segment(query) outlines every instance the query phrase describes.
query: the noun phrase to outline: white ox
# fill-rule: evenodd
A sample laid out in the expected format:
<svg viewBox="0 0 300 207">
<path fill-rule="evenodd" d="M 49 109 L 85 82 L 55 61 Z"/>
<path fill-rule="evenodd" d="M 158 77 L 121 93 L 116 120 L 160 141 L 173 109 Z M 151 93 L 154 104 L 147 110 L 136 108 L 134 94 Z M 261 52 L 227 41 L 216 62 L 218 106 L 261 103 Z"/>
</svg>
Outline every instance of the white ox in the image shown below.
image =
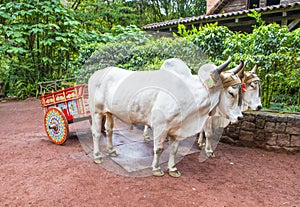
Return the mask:
<svg viewBox="0 0 300 207">
<path fill-rule="evenodd" d="M 238 77 L 241 77 L 241 73 L 242 75 L 244 70 L 243 70 L 245 66 L 243 62 L 241 60 L 241 63 L 233 69 L 223 72 L 221 77 L 222 83 L 223 86 L 221 90 L 222 90 L 220 98 L 223 98 L 228 99 L 233 93 L 231 92 L 233 88 L 237 88 L 239 83 L 241 83 L 240 80 L 235 78 L 236 76 L 234 75 L 238 75 Z M 227 105 L 225 103 L 224 105 L 220 105 L 220 109 L 219 107 L 215 107 L 210 113 L 210 119 L 213 112 L 214 114 L 216 110 L 220 110 L 220 114 L 226 114 L 226 109 Z M 145 142 L 150 140 L 149 131 L 149 126 L 145 125 L 143 133 L 144 138 Z M 204 146 L 204 142 L 202 146 L 201 145 L 200 141 L 203 142 L 204 140 L 201 136 L 201 139 L 199 134 L 199 140 L 198 142 L 200 147 Z M 197 80 L 199 80 L 199 76 L 202 78 L 203 74 L 199 74 L 199 75 L 193 75 L 193 77 Z M 229 120 L 234 124 L 239 123 L 235 120 Z M 227 114 L 227 117 L 235 117 L 233 116 L 228 116 Z M 164 67 L 164 66 L 165 65 L 161 66 Z"/>
<path fill-rule="evenodd" d="M 112 156 L 117 156 L 116 152 L 112 144 L 113 120 L 113 116 L 129 124 L 143 124 L 151 127 L 153 131 L 154 143 L 154 156 L 152 164 L 152 172 L 154 176 L 161 176 L 165 173 L 159 168 L 159 158 L 163 150 L 163 145 L 168 135 L 170 137 L 169 144 L 169 151 L 170 151 L 168 164 L 169 174 L 174 177 L 178 177 L 181 175 L 175 166 L 175 156 L 179 145 L 179 141 L 194 135 L 202 130 L 211 110 L 217 106 L 224 109 L 224 113 L 228 115 L 232 121 L 237 121 L 242 116 L 240 107 L 238 107 L 238 88 L 230 88 L 226 93 L 235 94 L 231 96 L 222 96 L 220 86 L 222 86 L 219 76 L 223 77 L 227 75 L 222 72 L 230 62 L 230 59 L 218 67 L 213 64 L 207 64 L 201 67 L 199 71 L 210 71 L 209 77 L 204 83 L 198 79 L 193 78 L 188 67 L 180 59 L 171 59 L 166 61 L 161 69 L 157 71 L 147 71 L 137 72 L 125 70 L 114 67 L 109 67 L 94 73 L 89 80 L 89 100 L 92 119 L 92 129 L 94 148 L 94 160 L 97 164 L 102 162 L 102 156 L 99 148 L 101 132 L 101 121 L 105 115 L 106 121 L 105 126 L 107 133 L 107 151 Z"/>
<path fill-rule="evenodd" d="M 244 71 L 244 67 L 238 74 L 242 81 L 242 84 L 245 84 L 242 95 L 242 111 L 246 111 L 249 107 L 252 110 L 258 110 L 262 109 L 262 106 L 260 98 L 261 89 L 260 86 L 260 80 L 256 73 L 258 67 L 257 63 L 252 70 L 248 72 Z M 199 135 L 198 142 L 200 148 L 203 148 L 205 145 L 205 152 L 208 157 L 213 157 L 215 156 L 211 145 L 211 141 L 213 136 L 217 136 L 218 139 L 222 134 L 217 134 L 223 131 L 217 129 L 221 128 L 225 128 L 230 122 L 227 116 L 217 107 L 216 109 L 208 119 L 203 130 Z M 232 70 L 231 72 L 236 72 Z M 206 141 L 206 143 L 203 142 Z"/>
</svg>

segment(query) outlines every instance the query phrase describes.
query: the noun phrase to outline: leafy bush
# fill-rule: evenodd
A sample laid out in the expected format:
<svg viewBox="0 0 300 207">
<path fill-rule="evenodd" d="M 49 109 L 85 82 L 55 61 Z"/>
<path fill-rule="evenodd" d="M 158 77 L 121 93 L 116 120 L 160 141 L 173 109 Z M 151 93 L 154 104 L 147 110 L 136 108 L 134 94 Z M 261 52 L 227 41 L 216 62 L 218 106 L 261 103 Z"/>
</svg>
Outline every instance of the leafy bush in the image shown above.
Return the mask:
<svg viewBox="0 0 300 207">
<path fill-rule="evenodd" d="M 118 25 L 112 29 L 110 33 L 98 34 L 97 41 L 89 41 L 90 39 L 88 40 L 86 44 L 82 44 L 79 51 L 79 55 L 77 59 L 71 63 L 72 73 L 77 77 L 80 70 L 91 56 L 96 49 L 102 48 L 105 44 L 118 43 L 126 41 L 128 42 L 132 42 L 132 44 L 136 45 L 140 44 L 144 44 L 148 41 L 149 41 L 150 36 L 148 36 L 145 32 L 133 25 L 125 27 Z M 116 51 L 112 51 L 113 53 L 118 52 Z M 110 57 L 108 55 L 108 57 L 106 59 Z"/>
<path fill-rule="evenodd" d="M 60 1 L 56 0 L 46 1 L 40 1 L 22 0 L 24 1 L 10 2 L 4 4 L 0 4 L 0 19 L 2 23 L 0 25 L 0 53 L 1 59 L 7 59 L 5 66 L 1 66 L 0 71 L 6 70 L 6 73 L 1 73 L 0 79 L 5 79 L 8 91 L 12 95 L 18 95 L 19 98 L 24 98 L 35 95 L 36 88 L 35 84 L 39 81 L 53 79 L 58 79 L 69 76 L 69 70 L 70 62 L 77 57 L 77 51 L 79 46 L 83 40 L 82 36 L 83 32 L 79 22 L 74 19 L 74 15 L 72 11 L 67 9 L 61 5 Z"/>
<path fill-rule="evenodd" d="M 208 56 L 210 60 L 214 61 L 218 61 L 229 58 L 228 57 L 223 57 L 223 53 L 227 48 L 227 47 L 224 43 L 226 40 L 231 38 L 234 33 L 228 29 L 229 28 L 223 26 L 219 26 L 216 22 L 215 24 L 208 24 L 197 29 L 194 26 L 192 30 L 187 31 L 183 25 L 179 25 L 179 35 L 186 38 L 198 46 L 200 49 L 202 51 Z"/>
<path fill-rule="evenodd" d="M 263 92 L 263 102 L 266 107 L 268 107 L 273 97 L 280 94 L 286 94 L 286 99 L 289 99 L 289 96 L 293 96 L 295 92 L 300 91 L 300 86 L 299 81 L 300 75 L 299 68 L 300 66 L 298 61 L 300 52 L 300 29 L 290 32 L 289 32 L 287 27 L 276 24 L 271 24 L 267 25 L 262 25 L 254 29 L 252 34 L 249 37 L 252 43 L 248 49 L 248 54 L 252 56 L 254 60 L 260 63 L 259 74 L 262 80 Z M 297 105 L 300 105 L 299 101 Z"/>
<path fill-rule="evenodd" d="M 289 106 L 283 105 L 285 104 L 277 103 L 273 103 L 271 102 L 269 109 L 272 110 L 280 111 L 285 112 L 300 112 L 300 107 L 295 105 Z"/>
<path fill-rule="evenodd" d="M 164 60 L 170 58 L 179 58 L 186 62 L 193 72 L 195 73 L 200 67 L 207 60 L 197 46 L 186 39 L 182 38 L 177 38 L 173 39 L 169 38 L 162 38 L 158 39 L 150 38 L 142 44 L 139 42 L 127 40 L 125 41 L 113 42 L 105 44 L 100 44 L 97 49 L 86 62 L 82 69 L 78 79 L 85 83 L 94 71 L 110 66 L 115 66 L 130 70 L 156 70 L 160 68 Z"/>
<path fill-rule="evenodd" d="M 226 60 L 228 56 L 234 57 L 232 63 L 241 60 L 247 61 L 249 69 L 253 67 L 255 63 L 259 64 L 258 74 L 261 79 L 263 92 L 262 96 L 262 100 L 264 107 L 270 107 L 271 101 L 275 101 L 277 103 L 296 104 L 300 107 L 300 56 L 300 28 L 290 32 L 286 26 L 281 26 L 275 23 L 267 25 L 259 18 L 259 14 L 255 13 L 252 16 L 258 20 L 259 26 L 255 26 L 252 33 L 231 32 L 228 28 L 217 26 L 217 24 L 206 25 L 198 29 L 194 28 L 188 31 L 183 26 L 179 26 L 179 31 L 180 35 L 188 39 L 199 46 L 209 57 L 210 60 L 218 63 L 220 59 Z"/>
</svg>

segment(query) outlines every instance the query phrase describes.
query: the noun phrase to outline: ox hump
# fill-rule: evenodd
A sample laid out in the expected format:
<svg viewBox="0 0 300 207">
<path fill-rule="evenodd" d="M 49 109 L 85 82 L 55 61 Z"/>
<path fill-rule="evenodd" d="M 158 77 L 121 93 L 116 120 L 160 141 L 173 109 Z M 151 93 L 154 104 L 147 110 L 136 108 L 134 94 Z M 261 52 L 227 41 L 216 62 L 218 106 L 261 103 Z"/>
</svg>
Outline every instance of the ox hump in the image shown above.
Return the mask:
<svg viewBox="0 0 300 207">
<path fill-rule="evenodd" d="M 164 61 L 163 65 L 161 66 L 161 70 L 165 70 L 173 73 L 179 76 L 187 78 L 191 78 L 192 76 L 191 72 L 189 68 L 181 59 L 176 58 L 172 58 Z"/>
</svg>

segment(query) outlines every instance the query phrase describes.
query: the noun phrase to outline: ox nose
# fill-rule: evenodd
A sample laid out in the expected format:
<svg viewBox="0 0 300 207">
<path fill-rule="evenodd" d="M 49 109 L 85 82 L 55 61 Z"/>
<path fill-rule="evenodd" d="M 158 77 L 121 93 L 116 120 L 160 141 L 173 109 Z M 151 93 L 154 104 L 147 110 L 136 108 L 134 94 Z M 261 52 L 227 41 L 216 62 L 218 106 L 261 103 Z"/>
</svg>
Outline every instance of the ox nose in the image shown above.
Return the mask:
<svg viewBox="0 0 300 207">
<path fill-rule="evenodd" d="M 257 105 L 257 110 L 261 110 L 262 108 L 262 106 L 260 104 L 258 107 Z"/>
<path fill-rule="evenodd" d="M 238 120 L 240 121 L 244 118 L 242 116 L 238 116 Z"/>
</svg>

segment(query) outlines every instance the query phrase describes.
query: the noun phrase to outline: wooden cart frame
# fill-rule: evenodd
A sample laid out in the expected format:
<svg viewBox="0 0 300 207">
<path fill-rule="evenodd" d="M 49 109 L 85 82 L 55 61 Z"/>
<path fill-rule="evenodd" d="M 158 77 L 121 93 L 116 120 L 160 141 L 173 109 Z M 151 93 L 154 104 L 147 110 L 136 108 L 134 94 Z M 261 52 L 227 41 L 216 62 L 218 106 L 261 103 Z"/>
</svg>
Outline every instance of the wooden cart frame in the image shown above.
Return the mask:
<svg viewBox="0 0 300 207">
<path fill-rule="evenodd" d="M 45 130 L 48 136 L 53 143 L 58 144 L 63 144 L 66 140 L 68 136 L 69 132 L 69 124 L 78 121 L 90 119 L 90 114 L 88 102 L 88 88 L 86 84 L 75 85 L 76 83 L 71 87 L 63 88 L 56 91 L 56 87 L 62 84 L 57 84 L 58 82 L 62 82 L 62 80 L 56 80 L 58 81 L 43 82 L 39 83 L 40 87 L 41 94 L 40 99 L 41 103 L 44 113 L 44 122 Z M 52 86 L 52 91 L 47 93 L 42 90 L 46 89 L 49 90 Z M 46 85 L 44 88 L 43 84 Z"/>
</svg>

